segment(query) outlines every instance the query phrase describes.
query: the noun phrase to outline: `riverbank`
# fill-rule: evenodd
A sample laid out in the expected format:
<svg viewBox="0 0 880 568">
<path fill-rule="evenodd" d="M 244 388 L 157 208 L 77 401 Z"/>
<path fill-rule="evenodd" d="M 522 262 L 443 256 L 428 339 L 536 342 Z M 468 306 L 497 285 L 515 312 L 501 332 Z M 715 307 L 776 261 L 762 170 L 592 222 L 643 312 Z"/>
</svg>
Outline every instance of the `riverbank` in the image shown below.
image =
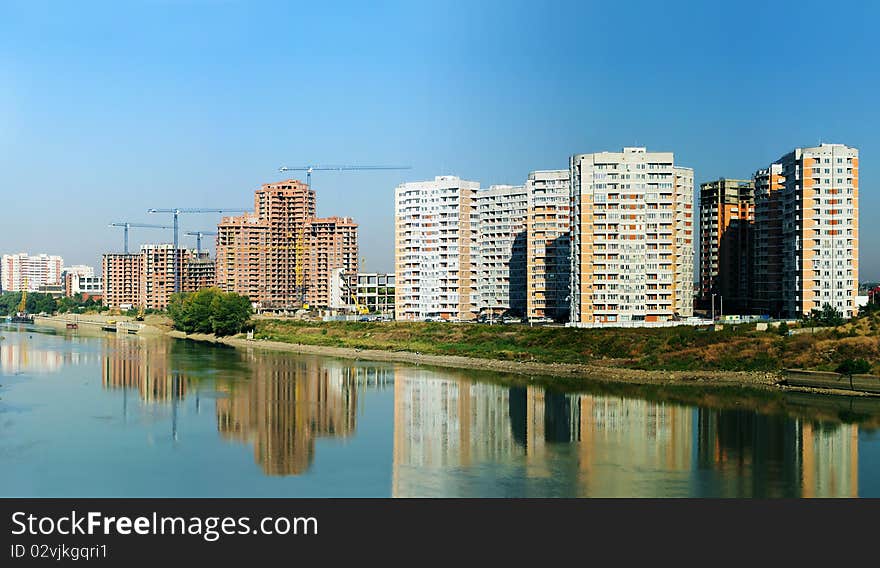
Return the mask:
<svg viewBox="0 0 880 568">
<path fill-rule="evenodd" d="M 254 339 L 284 343 L 383 351 L 399 351 L 429 355 L 499 360 L 510 362 L 559 363 L 618 369 L 671 372 L 732 371 L 779 372 L 788 367 L 832 372 L 846 359 L 864 358 L 880 371 L 880 326 L 872 327 L 868 322 L 809 334 L 789 335 L 775 329 L 757 330 L 755 325 L 724 326 L 719 329 L 688 326 L 665 328 L 615 328 L 585 329 L 558 327 L 402 322 L 316 322 L 275 319 L 255 319 Z"/>
<path fill-rule="evenodd" d="M 257 318 L 254 339 L 248 340 L 242 336 L 219 338 L 209 335 L 169 333 L 174 337 L 219 343 L 239 348 L 258 349 L 343 358 L 509 373 L 575 385 L 586 382 L 660 386 L 680 385 L 778 390 L 828 394 L 863 395 L 844 386 L 833 388 L 834 383 L 795 386 L 787 383 L 784 362 L 815 349 L 822 349 L 825 356 L 837 349 L 842 357 L 852 352 L 852 343 L 874 338 L 852 337 L 835 338 L 831 332 L 822 332 L 800 337 L 789 337 L 742 327 L 716 331 L 694 328 L 584 330 L 558 327 L 496 326 L 434 323 L 310 322 Z"/>
<path fill-rule="evenodd" d="M 711 386 L 744 386 L 758 388 L 772 388 L 778 384 L 781 376 L 775 373 L 757 372 L 690 371 L 679 372 L 652 371 L 567 363 L 548 363 L 521 361 L 507 361 L 494 359 L 457 356 L 442 356 L 410 352 L 347 348 L 287 343 L 267 340 L 249 340 L 239 336 L 218 338 L 212 335 L 192 334 L 172 331 L 167 334 L 173 338 L 215 343 L 246 349 L 256 349 L 350 359 L 357 359 L 463 369 L 471 369 L 528 375 L 645 385 L 696 384 Z"/>
<path fill-rule="evenodd" d="M 104 314 L 58 314 L 51 316 L 34 316 L 34 323 L 60 329 L 67 329 L 67 324 L 75 323 L 79 329 L 100 332 L 102 328 L 112 322 L 123 322 L 131 324 L 138 324 L 137 335 L 163 335 L 172 329 L 171 322 L 167 317 L 159 315 L 150 315 L 145 317 L 144 321 L 136 321 L 134 317 L 119 315 L 115 316 Z"/>
</svg>

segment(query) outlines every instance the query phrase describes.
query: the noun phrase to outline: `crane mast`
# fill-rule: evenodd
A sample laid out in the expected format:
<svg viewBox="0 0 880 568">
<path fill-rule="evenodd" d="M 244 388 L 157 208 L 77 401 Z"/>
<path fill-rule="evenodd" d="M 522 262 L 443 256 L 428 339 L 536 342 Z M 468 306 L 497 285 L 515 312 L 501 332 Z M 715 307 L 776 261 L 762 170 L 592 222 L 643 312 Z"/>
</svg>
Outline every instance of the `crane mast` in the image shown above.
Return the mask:
<svg viewBox="0 0 880 568">
<path fill-rule="evenodd" d="M 153 214 L 162 213 L 171 213 L 173 217 L 173 250 L 174 293 L 181 292 L 181 285 L 179 261 L 177 251 L 179 247 L 179 215 L 193 213 L 241 213 L 250 211 L 249 209 L 233 208 L 152 208 L 147 210 L 147 213 Z"/>
<path fill-rule="evenodd" d="M 309 188 L 312 188 L 311 176 L 314 171 L 373 171 L 396 170 L 409 170 L 412 166 L 372 165 L 305 165 L 291 167 L 283 166 L 279 168 L 279 172 L 298 171 L 305 171 L 307 178 L 306 182 Z M 301 227 L 295 239 L 294 251 L 295 273 L 295 287 L 298 297 L 300 306 L 307 309 L 306 298 L 305 267 L 304 268 L 305 258 L 304 228 Z"/>
</svg>

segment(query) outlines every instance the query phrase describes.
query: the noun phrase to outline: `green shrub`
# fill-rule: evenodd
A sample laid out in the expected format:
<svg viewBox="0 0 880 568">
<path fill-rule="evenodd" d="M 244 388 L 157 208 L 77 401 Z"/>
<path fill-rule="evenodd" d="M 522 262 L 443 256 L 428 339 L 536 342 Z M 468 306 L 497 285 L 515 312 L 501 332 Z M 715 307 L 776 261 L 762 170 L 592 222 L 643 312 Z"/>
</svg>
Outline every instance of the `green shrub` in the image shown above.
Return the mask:
<svg viewBox="0 0 880 568">
<path fill-rule="evenodd" d="M 178 293 L 171 296 L 168 308 L 168 313 L 172 320 L 175 329 L 189 333 L 213 333 L 219 336 L 232 335 L 239 333 L 245 328 L 252 313 L 251 303 L 248 298 L 235 293 L 226 293 L 216 288 L 206 288 L 193 293 Z"/>
</svg>

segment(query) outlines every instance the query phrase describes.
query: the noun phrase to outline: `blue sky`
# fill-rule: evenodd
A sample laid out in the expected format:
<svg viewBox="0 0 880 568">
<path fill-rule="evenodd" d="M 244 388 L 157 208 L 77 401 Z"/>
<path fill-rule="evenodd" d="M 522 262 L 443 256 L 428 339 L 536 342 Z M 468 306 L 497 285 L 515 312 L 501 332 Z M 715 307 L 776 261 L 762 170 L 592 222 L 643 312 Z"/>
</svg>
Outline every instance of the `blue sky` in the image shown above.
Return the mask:
<svg viewBox="0 0 880 568">
<path fill-rule="evenodd" d="M 398 183 L 447 173 L 490 183 L 522 183 L 530 170 L 565 167 L 569 155 L 638 145 L 676 153 L 676 162 L 694 168 L 697 182 L 719 177 L 745 177 L 797 146 L 840 141 L 861 150 L 861 262 L 863 279 L 880 279 L 880 224 L 870 222 L 880 209 L 874 188 L 878 154 L 878 48 L 868 29 L 880 17 L 880 3 L 864 2 L 562 2 L 471 1 L 314 3 L 209 1 L 55 2 L 0 0 L 0 251 L 57 252 L 69 263 L 98 264 L 101 252 L 122 249 L 122 232 L 106 227 L 112 221 L 165 222 L 165 218 L 145 214 L 147 207 L 248 207 L 258 184 L 281 179 L 278 166 L 313 163 L 408 164 L 412 171 L 314 174 L 319 215 L 352 215 L 358 222 L 366 270 L 393 269 L 393 189 Z M 213 228 L 216 215 L 191 215 L 181 220 L 187 230 Z M 133 243 L 160 239 L 155 231 L 132 232 Z"/>
</svg>

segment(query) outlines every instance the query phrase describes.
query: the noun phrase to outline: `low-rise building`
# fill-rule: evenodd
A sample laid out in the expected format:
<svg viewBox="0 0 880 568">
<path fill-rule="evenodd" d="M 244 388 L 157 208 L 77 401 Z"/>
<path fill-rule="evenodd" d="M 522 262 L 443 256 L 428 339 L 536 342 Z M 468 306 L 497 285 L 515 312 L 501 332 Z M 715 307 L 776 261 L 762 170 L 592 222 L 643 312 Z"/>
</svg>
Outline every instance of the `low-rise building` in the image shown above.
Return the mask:
<svg viewBox="0 0 880 568">
<path fill-rule="evenodd" d="M 355 281 L 354 290 L 358 305 L 364 308 L 372 314 L 394 315 L 395 301 L 395 273 L 358 273 Z"/>
<path fill-rule="evenodd" d="M 97 276 L 81 276 L 76 273 L 66 273 L 64 279 L 64 295 L 70 297 L 81 294 L 85 298 L 97 299 L 103 296 L 103 277 Z"/>
</svg>

